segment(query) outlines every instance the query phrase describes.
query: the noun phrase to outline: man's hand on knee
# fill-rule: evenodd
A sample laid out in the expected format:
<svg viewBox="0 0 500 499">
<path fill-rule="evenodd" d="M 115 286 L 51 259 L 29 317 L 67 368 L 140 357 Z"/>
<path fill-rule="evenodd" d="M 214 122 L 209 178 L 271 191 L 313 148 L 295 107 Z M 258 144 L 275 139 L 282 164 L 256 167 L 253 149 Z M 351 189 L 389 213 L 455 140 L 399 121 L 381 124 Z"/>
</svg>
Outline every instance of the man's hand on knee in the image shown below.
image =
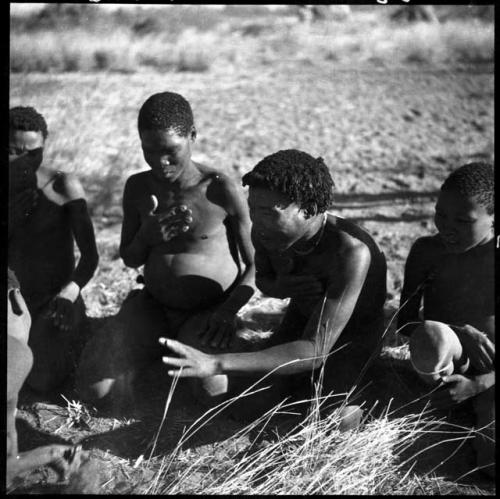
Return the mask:
<svg viewBox="0 0 500 499">
<path fill-rule="evenodd" d="M 472 366 L 476 368 L 479 372 L 484 373 L 494 369 L 495 349 L 494 343 L 489 339 L 487 335 L 470 325 L 467 324 L 463 326 L 450 326 L 457 335 L 461 343 L 465 353 L 469 359 Z"/>
<path fill-rule="evenodd" d="M 442 377 L 443 385 L 434 392 L 431 396 L 431 405 L 437 409 L 445 409 L 462 402 L 473 397 L 479 393 L 479 389 L 478 385 L 474 379 L 458 374 L 453 374 L 451 375 Z"/>
<path fill-rule="evenodd" d="M 218 309 L 210 315 L 206 327 L 199 334 L 201 339 L 202 345 L 208 345 L 213 348 L 227 349 L 230 345 L 231 341 L 234 337 L 236 333 L 238 323 L 236 314 L 220 309 Z"/>
<path fill-rule="evenodd" d="M 68 299 L 56 296 L 51 302 L 46 315 L 48 318 L 52 319 L 55 326 L 64 332 L 70 331 L 75 322 L 76 316 L 73 303 Z"/>
</svg>

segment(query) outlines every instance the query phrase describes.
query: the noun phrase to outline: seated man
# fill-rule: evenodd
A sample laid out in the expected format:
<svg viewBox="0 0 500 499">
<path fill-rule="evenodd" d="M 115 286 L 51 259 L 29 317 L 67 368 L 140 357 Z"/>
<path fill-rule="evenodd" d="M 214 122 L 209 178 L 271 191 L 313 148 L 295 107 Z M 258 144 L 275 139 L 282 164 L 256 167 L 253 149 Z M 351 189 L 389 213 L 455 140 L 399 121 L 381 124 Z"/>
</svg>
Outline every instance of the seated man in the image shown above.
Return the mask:
<svg viewBox="0 0 500 499">
<path fill-rule="evenodd" d="M 386 292 L 386 264 L 384 256 L 368 233 L 353 223 L 326 212 L 333 201 L 334 184 L 324 160 L 296 150 L 284 150 L 268 156 L 243 177 L 243 185 L 249 185 L 248 201 L 252 223 L 252 239 L 255 248 L 256 286 L 265 294 L 274 297 L 291 299 L 282 322 L 267 347 L 257 352 L 237 352 L 237 345 L 228 353 L 203 352 L 191 347 L 197 345 L 191 331 L 186 331 L 178 338 L 191 346 L 169 339 L 160 340 L 181 358 L 163 357 L 165 363 L 178 368 L 168 371 L 171 376 L 207 378 L 222 374 L 231 376 L 260 375 L 276 370 L 274 381 L 283 385 L 284 394 L 290 389 L 289 382 L 307 387 L 313 371 L 317 371 L 327 358 L 324 373 L 325 392 L 348 393 L 357 382 L 368 360 L 377 354 L 383 329 L 383 308 Z M 275 402 L 271 399 L 265 402 L 263 393 L 260 399 L 265 407 Z"/>
<path fill-rule="evenodd" d="M 494 325 L 495 321 L 494 302 L 494 235 L 493 222 L 494 176 L 492 164 L 470 163 L 457 169 L 443 182 L 436 206 L 435 222 L 438 234 L 420 238 L 413 245 L 407 259 L 398 326 L 403 334 L 410 336 L 410 353 L 412 364 L 419 375 L 431 385 L 444 384 L 432 396 L 431 401 L 436 408 L 449 407 L 471 399 L 477 423 L 477 435 L 475 439 L 478 467 L 489 475 L 494 475 L 495 436 L 494 431 L 495 409 L 494 405 L 495 383 L 494 361 L 495 353 Z M 419 312 L 423 298 L 423 321 Z"/>
<path fill-rule="evenodd" d="M 17 408 L 18 394 L 31 368 L 33 361 L 32 353 L 27 343 L 31 324 L 30 314 L 19 288 L 19 284 L 14 273 L 8 268 L 7 306 L 8 310 L 7 321 L 7 414 L 6 423 L 7 443 L 7 454 L 6 486 L 9 487 L 16 476 L 24 472 L 30 471 L 42 466 L 51 466 L 62 478 L 75 470 L 81 462 L 81 446 L 52 445 L 41 447 L 19 454 L 15 419 Z"/>
<path fill-rule="evenodd" d="M 32 107 L 13 107 L 9 115 L 9 177 L 10 182 L 8 262 L 19 278 L 32 320 L 29 343 L 34 355 L 33 367 L 26 383 L 35 390 L 43 392 L 50 391 L 62 384 L 75 366 L 81 341 L 80 325 L 86 311 L 80 292 L 90 279 L 97 268 L 98 257 L 92 223 L 88 211 L 83 189 L 79 181 L 73 175 L 52 169 L 42 164 L 44 144 L 48 133 L 45 119 Z M 75 268 L 74 244 L 75 240 L 81 255 Z"/>
<path fill-rule="evenodd" d="M 138 129 L 145 160 L 151 169 L 132 175 L 126 182 L 123 199 L 124 213 L 119 253 L 127 266 L 137 268 L 144 265 L 144 289 L 132 291 L 123 304 L 114 327 L 91 340 L 83 352 L 77 377 L 77 390 L 86 400 L 119 403 L 123 394 L 130 395 L 131 383 L 138 369 L 163 355 L 157 339 L 163 334 L 175 338 L 183 323 L 192 316 L 203 316 L 202 332 L 206 333 L 206 339 L 217 345 L 225 343 L 236 327 L 238 312 L 254 293 L 254 269 L 248 209 L 243 195 L 234 181 L 218 170 L 195 162 L 191 158 L 191 150 L 197 135 L 190 103 L 179 94 L 166 92 L 150 96 L 139 110 Z"/>
</svg>

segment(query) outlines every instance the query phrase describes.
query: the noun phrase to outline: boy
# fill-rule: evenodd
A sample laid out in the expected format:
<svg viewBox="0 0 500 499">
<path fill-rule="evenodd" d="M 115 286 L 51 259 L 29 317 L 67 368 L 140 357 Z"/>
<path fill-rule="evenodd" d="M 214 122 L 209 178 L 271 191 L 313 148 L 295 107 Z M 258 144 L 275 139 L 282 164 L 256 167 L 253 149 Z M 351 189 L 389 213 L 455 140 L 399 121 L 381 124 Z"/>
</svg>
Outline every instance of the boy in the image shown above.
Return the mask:
<svg viewBox="0 0 500 499">
<path fill-rule="evenodd" d="M 17 408 L 18 394 L 29 372 L 33 362 L 33 356 L 28 344 L 28 339 L 31 322 L 30 314 L 19 288 L 19 282 L 9 267 L 8 272 L 7 303 L 8 312 L 7 319 L 7 422 L 6 428 L 7 440 L 6 486 L 9 487 L 15 477 L 21 473 L 33 470 L 42 466 L 51 466 L 63 477 L 76 470 L 82 460 L 81 446 L 52 445 L 41 447 L 19 454 L 15 419 Z"/>
<path fill-rule="evenodd" d="M 190 103 L 180 95 L 172 92 L 163 92 L 150 96 L 141 107 L 138 118 L 138 129 L 144 157 L 151 170 L 132 175 L 126 182 L 123 200 L 124 214 L 119 253 L 126 265 L 135 268 L 144 265 L 144 289 L 131 291 L 118 315 L 119 325 L 110 336 L 99 335 L 85 349 L 79 370 L 78 385 L 81 396 L 94 402 L 130 391 L 130 383 L 138 368 L 161 356 L 158 338 L 164 334 L 175 337 L 183 323 L 191 316 L 200 314 L 206 319 L 201 330 L 207 343 L 218 346 L 226 344 L 236 328 L 238 311 L 254 293 L 254 269 L 248 210 L 243 195 L 230 178 L 217 170 L 194 162 L 191 158 L 191 150 L 197 135 Z"/>
<path fill-rule="evenodd" d="M 311 373 L 322 365 L 328 355 L 324 375 L 325 390 L 346 393 L 353 387 L 369 357 L 376 354 L 383 329 L 383 308 L 386 292 L 386 264 L 384 256 L 368 233 L 353 223 L 325 212 L 333 201 L 334 184 L 324 160 L 296 150 L 284 150 L 266 157 L 242 178 L 243 184 L 249 186 L 248 201 L 252 223 L 252 240 L 255 248 L 256 286 L 268 296 L 291 299 L 282 322 L 267 348 L 253 353 L 204 353 L 176 341 L 164 339 L 160 340 L 182 358 L 164 357 L 163 362 L 183 370 L 170 370 L 168 374 L 204 378 L 217 375 L 262 375 L 282 366 L 276 372 L 283 384 L 283 374 L 307 386 Z M 179 338 L 192 345 L 196 344 L 187 334 Z"/>
<path fill-rule="evenodd" d="M 406 265 L 398 326 L 403 334 L 410 336 L 410 355 L 413 366 L 422 379 L 431 384 L 444 383 L 433 395 L 431 401 L 436 408 L 444 408 L 472 399 L 478 430 L 475 440 L 478 467 L 489 475 L 494 475 L 494 402 L 495 384 L 494 361 L 495 354 L 494 321 L 494 230 L 493 221 L 494 177 L 492 165 L 484 163 L 471 163 L 458 168 L 443 183 L 436 205 L 435 222 L 438 234 L 418 239 L 411 248 Z M 423 298 L 423 321 L 418 313 Z"/>
<path fill-rule="evenodd" d="M 29 341 L 34 357 L 33 367 L 26 383 L 35 391 L 48 392 L 62 384 L 74 366 L 77 346 L 80 342 L 80 325 L 86 312 L 80 292 L 96 271 L 98 257 L 92 223 L 88 211 L 83 189 L 77 178 L 70 174 L 54 170 L 42 164 L 44 144 L 48 134 L 46 120 L 33 107 L 13 107 L 9 114 L 9 237 L 8 258 L 9 266 L 17 273 L 32 319 L 32 326 Z M 75 268 L 74 241 L 77 245 L 81 256 Z"/>
</svg>

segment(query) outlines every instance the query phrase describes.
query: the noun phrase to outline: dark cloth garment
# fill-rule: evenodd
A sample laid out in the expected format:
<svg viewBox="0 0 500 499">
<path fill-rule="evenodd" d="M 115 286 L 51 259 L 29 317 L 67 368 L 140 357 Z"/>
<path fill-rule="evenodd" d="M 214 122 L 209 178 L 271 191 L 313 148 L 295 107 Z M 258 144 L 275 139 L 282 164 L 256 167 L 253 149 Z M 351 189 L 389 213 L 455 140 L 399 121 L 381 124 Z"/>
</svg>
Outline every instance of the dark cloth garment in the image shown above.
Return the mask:
<svg viewBox="0 0 500 499">
<path fill-rule="evenodd" d="M 32 324 L 29 337 L 29 346 L 33 353 L 33 367 L 26 383 L 35 390 L 45 392 L 59 387 L 74 370 L 83 346 L 82 327 L 85 317 L 85 305 L 80 294 L 74 304 L 75 319 L 73 327 L 68 331 L 62 331 L 54 325 L 53 320 L 46 317 L 50 304 L 41 307 L 32 313 Z"/>
</svg>

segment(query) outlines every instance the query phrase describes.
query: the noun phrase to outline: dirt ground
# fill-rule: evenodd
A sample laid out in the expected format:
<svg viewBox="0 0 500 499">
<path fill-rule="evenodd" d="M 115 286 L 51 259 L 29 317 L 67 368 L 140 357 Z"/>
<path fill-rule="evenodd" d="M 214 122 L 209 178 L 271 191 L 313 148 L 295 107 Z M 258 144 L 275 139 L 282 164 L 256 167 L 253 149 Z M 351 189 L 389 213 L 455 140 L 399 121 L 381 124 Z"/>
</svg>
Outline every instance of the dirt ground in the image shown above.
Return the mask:
<svg viewBox="0 0 500 499">
<path fill-rule="evenodd" d="M 422 67 L 391 69 L 377 66 L 355 70 L 324 64 L 293 64 L 286 61 L 270 66 L 262 66 L 258 73 L 217 70 L 208 74 L 94 75 L 31 75 L 11 77 L 11 106 L 23 103 L 33 105 L 45 113 L 51 132 L 45 161 L 79 172 L 89 194 L 100 257 L 99 269 L 83 293 L 88 308 L 87 334 L 103 334 L 127 293 L 137 285 L 137 271 L 126 269 L 118 256 L 121 215 L 120 202 L 124 179 L 143 165 L 135 129 L 137 111 L 142 101 L 150 94 L 166 88 L 184 94 L 192 104 L 199 133 L 194 158 L 225 170 L 239 178 L 264 156 L 280 149 L 297 148 L 326 159 L 337 187 L 336 203 L 331 212 L 358 222 L 372 234 L 386 255 L 388 267 L 387 323 L 398 306 L 405 259 L 415 238 L 434 232 L 433 209 L 439 186 L 451 170 L 471 160 L 493 160 L 493 75 L 491 66 L 445 70 Z M 21 396 L 18 422 L 21 451 L 51 442 L 79 442 L 91 453 L 94 481 L 86 491 L 102 494 L 140 492 L 153 475 L 137 463 L 142 455 L 146 460 L 162 418 L 170 381 L 161 366 L 152 365 L 136 386 L 137 399 L 126 411 L 85 412 L 78 424 L 69 417 L 68 406 L 61 393 L 70 401 L 78 398 L 71 388 L 71 379 L 61 391 L 42 398 L 26 390 Z M 404 346 L 390 327 L 383 353 L 369 371 L 371 397 L 402 411 L 419 412 L 423 402 L 411 403 L 424 390 L 408 368 Z M 191 398 L 186 382 L 180 382 L 155 447 L 154 459 L 171 452 L 185 428 L 204 411 Z M 419 467 L 454 480 L 473 467 L 472 447 L 467 443 L 448 461 L 456 442 L 420 456 Z M 186 444 L 196 455 L 213 452 L 214 446 L 241 428 L 242 423 L 222 414 Z M 245 317 L 263 331 L 278 324 L 285 302 L 256 295 L 245 310 Z M 61 492 L 49 470 L 31 474 L 15 486 L 13 492 Z M 107 204 L 98 206 L 99 186 L 108 185 L 98 172 L 104 169 L 112 180 Z M 473 474 L 464 480 L 492 493 L 492 485 Z M 450 415 L 458 421 L 468 422 L 467 407 Z M 100 113 L 99 120 L 90 120 L 92 110 Z M 111 148 L 106 157 L 101 154 L 105 147 Z"/>
</svg>

